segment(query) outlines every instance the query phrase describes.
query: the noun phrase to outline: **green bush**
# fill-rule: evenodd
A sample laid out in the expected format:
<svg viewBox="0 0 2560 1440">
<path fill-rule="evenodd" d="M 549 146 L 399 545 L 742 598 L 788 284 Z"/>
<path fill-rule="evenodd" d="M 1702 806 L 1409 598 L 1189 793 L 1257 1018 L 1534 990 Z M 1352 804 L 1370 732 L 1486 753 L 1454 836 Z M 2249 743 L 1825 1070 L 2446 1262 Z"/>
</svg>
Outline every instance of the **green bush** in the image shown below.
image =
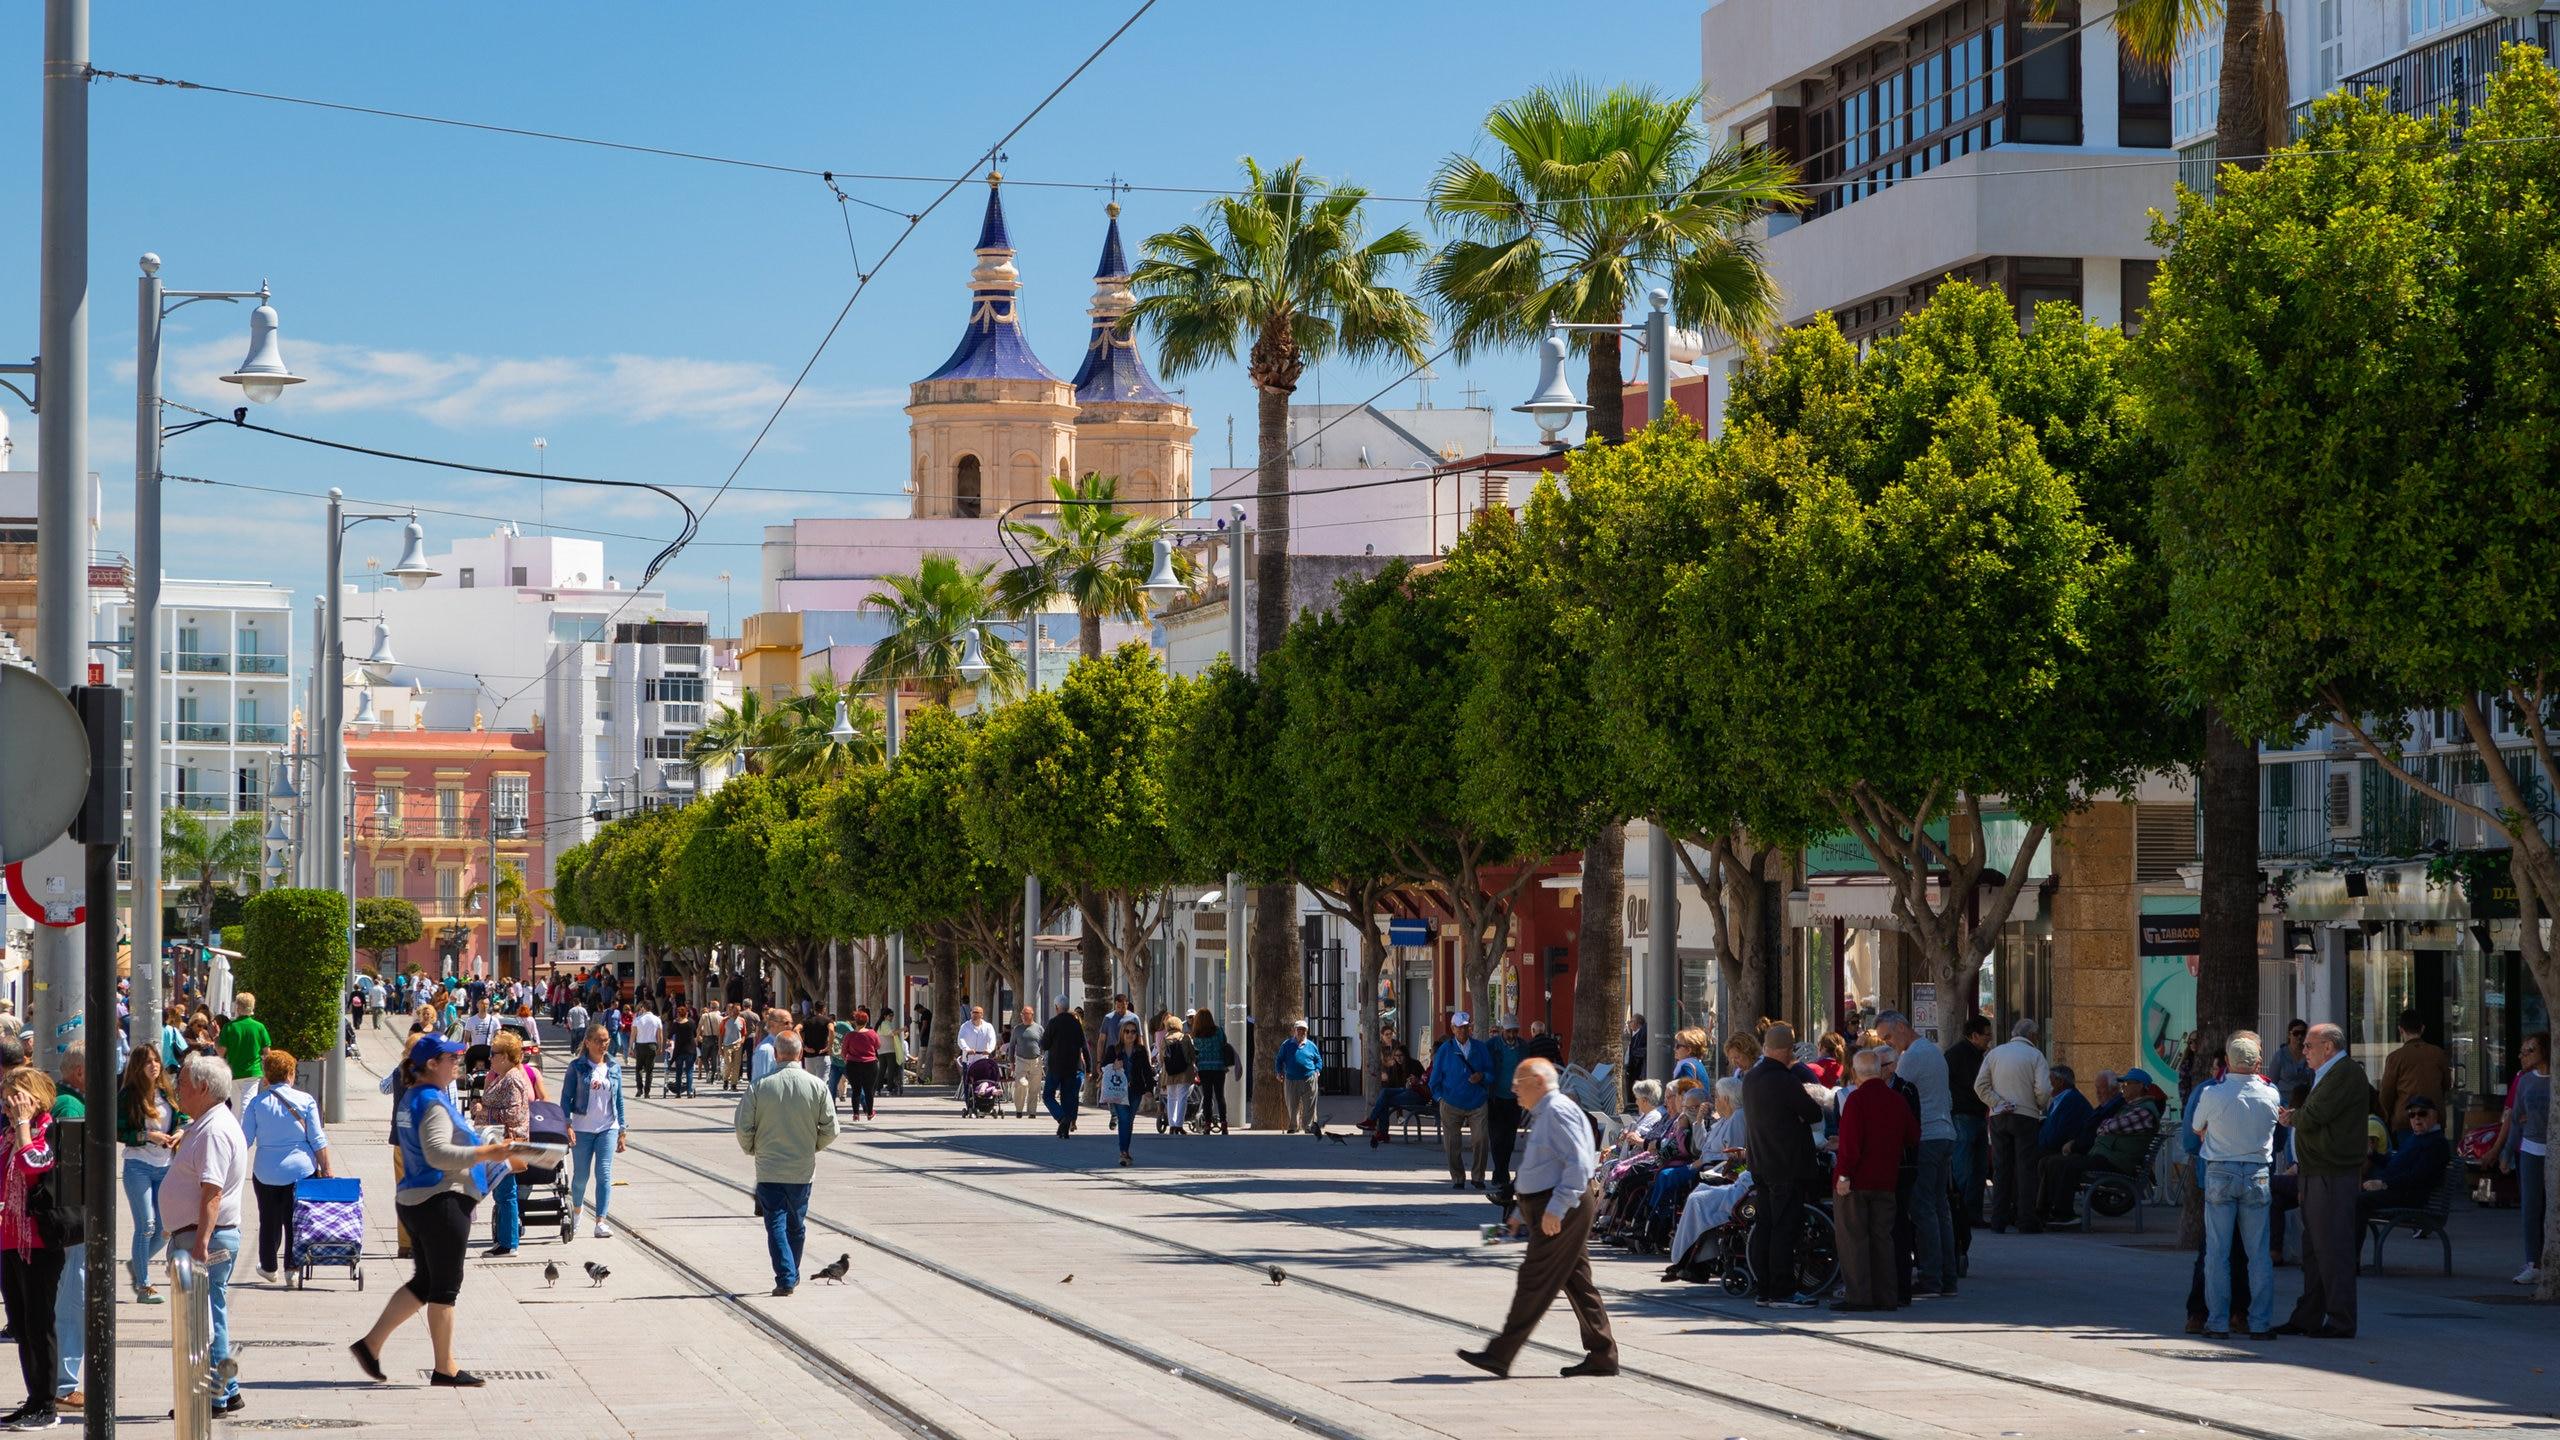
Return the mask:
<svg viewBox="0 0 2560 1440">
<path fill-rule="evenodd" d="M 215 940 L 218 948 L 236 953 L 243 953 L 245 949 L 246 926 L 238 924 L 221 927 Z"/>
<path fill-rule="evenodd" d="M 260 893 L 247 903 L 246 943 L 235 969 L 235 988 L 256 994 L 258 1015 L 278 1046 L 304 1061 L 331 1054 L 337 1041 L 342 1010 L 341 988 L 347 975 L 350 913 L 346 898 L 335 890 L 277 889 Z"/>
</svg>

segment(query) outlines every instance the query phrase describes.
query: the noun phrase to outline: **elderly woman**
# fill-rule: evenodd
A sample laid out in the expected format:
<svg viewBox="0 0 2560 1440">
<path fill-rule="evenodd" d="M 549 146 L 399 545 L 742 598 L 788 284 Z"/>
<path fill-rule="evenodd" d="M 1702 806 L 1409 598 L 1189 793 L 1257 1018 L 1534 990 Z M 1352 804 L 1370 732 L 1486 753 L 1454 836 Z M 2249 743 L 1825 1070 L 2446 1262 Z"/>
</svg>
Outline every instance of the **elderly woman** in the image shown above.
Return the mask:
<svg viewBox="0 0 2560 1440">
<path fill-rule="evenodd" d="M 1715 1183 L 1711 1173 L 1689 1193 L 1669 1251 L 1675 1263 L 1664 1279 L 1673 1278 L 1697 1241 L 1711 1231 L 1730 1223 L 1742 1200 L 1751 1192 L 1751 1177 L 1743 1170 L 1728 1183 Z M 1702 1145 L 1705 1161 L 1739 1162 L 1746 1128 L 1742 1106 L 1742 1083 L 1727 1076 L 1716 1081 L 1713 1104 L 1715 1118 Z"/>
<path fill-rule="evenodd" d="M 379 1359 L 393 1332 L 423 1309 L 426 1313 L 434 1357 L 431 1386 L 478 1387 L 486 1381 L 457 1367 L 453 1353 L 454 1313 L 463 1277 L 472 1209 L 500 1171 L 522 1169 L 523 1158 L 510 1156 L 515 1142 L 502 1138 L 484 1142 L 464 1118 L 452 1091 L 465 1045 L 439 1033 L 418 1038 L 403 1064 L 408 1076 L 395 1122 L 404 1163 L 395 1201 L 401 1223 L 411 1238 L 415 1271 L 407 1284 L 392 1294 L 370 1332 L 348 1347 L 365 1373 L 378 1383 L 387 1379 Z"/>
<path fill-rule="evenodd" d="M 492 1064 L 473 1118 L 507 1139 L 530 1140 L 530 1106 L 535 1097 L 528 1076 L 534 1073 L 526 1062 L 523 1039 L 511 1030 L 500 1030 L 491 1041 Z M 502 1258 L 514 1254 L 521 1238 L 522 1224 L 518 1183 L 512 1171 L 498 1178 L 492 1188 L 492 1243 L 483 1258 Z"/>
<path fill-rule="evenodd" d="M 315 1098 L 293 1086 L 297 1061 L 288 1051 L 270 1048 L 261 1059 L 262 1087 L 242 1111 L 242 1131 L 253 1152 L 251 1178 L 259 1215 L 259 1274 L 271 1284 L 280 1278 L 279 1257 L 291 1264 L 295 1184 L 304 1178 L 332 1175 L 331 1156 Z"/>
</svg>

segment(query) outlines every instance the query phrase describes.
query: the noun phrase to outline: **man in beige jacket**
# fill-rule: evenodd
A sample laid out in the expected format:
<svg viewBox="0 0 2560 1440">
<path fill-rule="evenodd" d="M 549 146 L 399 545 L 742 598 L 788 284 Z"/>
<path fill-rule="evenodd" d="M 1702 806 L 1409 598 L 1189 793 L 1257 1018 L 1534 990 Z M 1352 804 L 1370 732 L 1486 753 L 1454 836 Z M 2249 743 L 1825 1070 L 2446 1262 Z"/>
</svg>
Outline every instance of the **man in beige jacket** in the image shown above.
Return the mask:
<svg viewBox="0 0 2560 1440">
<path fill-rule="evenodd" d="M 799 1283 L 799 1264 L 805 1252 L 805 1221 L 814 1179 L 816 1154 L 833 1143 L 841 1132 L 834 1106 L 822 1081 L 798 1064 L 803 1043 L 796 1032 L 786 1028 L 771 1036 L 776 1066 L 741 1097 L 733 1127 L 741 1149 L 755 1160 L 757 1206 L 766 1226 L 768 1247 L 775 1274 L 775 1297 L 789 1296 Z"/>
</svg>

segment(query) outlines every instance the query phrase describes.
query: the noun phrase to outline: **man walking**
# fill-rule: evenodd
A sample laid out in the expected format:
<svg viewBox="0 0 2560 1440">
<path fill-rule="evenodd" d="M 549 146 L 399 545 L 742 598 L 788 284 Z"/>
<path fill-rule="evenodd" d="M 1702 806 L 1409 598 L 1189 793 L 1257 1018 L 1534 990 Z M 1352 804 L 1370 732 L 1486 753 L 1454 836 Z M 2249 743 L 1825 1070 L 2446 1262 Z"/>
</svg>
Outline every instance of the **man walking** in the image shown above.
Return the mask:
<svg viewBox="0 0 2560 1440">
<path fill-rule="evenodd" d="M 1080 1017 L 1064 1001 L 1060 1001 L 1042 1036 L 1044 1075 L 1042 1091 L 1043 1105 L 1056 1122 L 1058 1138 L 1066 1138 L 1074 1131 L 1087 1045 Z"/>
<path fill-rule="evenodd" d="M 1318 1083 L 1322 1068 L 1321 1049 L 1310 1039 L 1308 1021 L 1299 1018 L 1293 1024 L 1290 1038 L 1281 1044 L 1276 1059 L 1276 1073 L 1283 1083 L 1289 1134 L 1321 1135 L 1322 1127 L 1318 1111 Z"/>
<path fill-rule="evenodd" d="M 1933 1041 L 1921 1036 L 1905 1013 L 1889 1009 L 1878 1016 L 1877 1027 L 1884 1040 L 1899 1053 L 1897 1073 L 1920 1097 L 1916 1171 L 1913 1184 L 1911 1223 L 1915 1257 L 1914 1298 L 1949 1298 L 1957 1294 L 1956 1243 L 1953 1212 L 1955 1132 L 1947 1055 Z"/>
<path fill-rule="evenodd" d="M 1954 1206 L 1959 1233 L 1959 1257 L 1968 1241 L 1972 1227 L 1983 1222 L 1985 1186 L 1988 1169 L 1988 1107 L 1974 1088 L 1991 1041 L 1992 1024 L 1985 1016 L 1970 1016 L 1957 1040 L 1946 1049 L 1952 1125 L 1955 1134 L 1954 1161 L 1956 1201 Z"/>
<path fill-rule="evenodd" d="M 2302 1223 L 2302 1294 L 2290 1317 L 2275 1333 L 2308 1335 L 2319 1338 L 2354 1338 L 2357 1326 L 2356 1270 L 2360 1245 L 2357 1215 L 2372 1089 L 2361 1067 L 2346 1055 L 2343 1032 L 2335 1023 L 2311 1026 L 2304 1047 L 2316 1078 L 2302 1107 L 2278 1111 L 2277 1122 L 2292 1125 Z"/>
<path fill-rule="evenodd" d="M 987 1020 L 984 1006 L 972 1006 L 965 1021 L 958 1028 L 956 1038 L 958 1065 L 958 1083 L 954 1096 L 965 1097 L 967 1089 L 967 1071 L 972 1062 L 982 1058 L 993 1058 L 998 1048 L 997 1029 Z"/>
<path fill-rule="evenodd" d="M 242 1197 L 250 1178 L 250 1150 L 230 1102 L 236 1090 L 226 1062 L 210 1056 L 189 1055 L 179 1069 L 176 1107 L 193 1118 L 160 1181 L 158 1206 L 172 1252 L 186 1251 L 205 1277 L 209 1296 L 211 1333 L 207 1359 L 212 1367 L 212 1412 L 229 1414 L 244 1408 L 236 1376 L 225 1378 L 226 1362 L 232 1356 L 227 1294 L 241 1248 Z M 102 1396 L 99 1403 L 112 1404 L 112 1397 Z"/>
<path fill-rule="evenodd" d="M 2257 1073 L 2263 1059 L 2260 1037 L 2252 1031 L 2235 1031 L 2226 1043 L 2227 1073 L 2223 1079 L 2200 1089 L 2192 1106 L 2191 1128 L 2200 1136 L 2206 1230 L 2202 1271 L 2206 1316 L 2203 1334 L 2208 1338 L 2229 1339 L 2233 1304 L 2232 1247 L 2236 1238 L 2246 1259 L 2249 1291 L 2248 1331 L 2253 1339 L 2273 1339 L 2273 1265 L 2269 1243 L 2270 1165 L 2278 1108 L 2277 1091 Z"/>
<path fill-rule="evenodd" d="M 1459 1350 L 1465 1364 L 1503 1377 L 1560 1290 L 1567 1296 L 1580 1328 L 1585 1358 L 1561 1371 L 1565 1377 L 1617 1375 L 1618 1354 L 1608 1317 L 1590 1267 L 1586 1241 L 1597 1210 L 1596 1155 L 1589 1120 L 1576 1104 L 1556 1091 L 1556 1071 L 1548 1061 L 1532 1059 L 1521 1064 L 1514 1075 L 1515 1100 L 1534 1119 L 1518 1176 L 1519 1199 L 1512 1224 L 1528 1227 L 1528 1243 L 1504 1328 L 1482 1351 Z"/>
<path fill-rule="evenodd" d="M 1043 1035 L 1033 1006 L 1025 1005 L 1020 1008 L 1018 1020 L 1011 1033 L 1009 1047 L 1014 1070 L 1008 1084 L 1016 1118 L 1029 1118 L 1035 1097 L 1041 1093 L 1042 1049 Z"/>
<path fill-rule="evenodd" d="M 2395 1136 L 2408 1130 L 2405 1118 L 2410 1099 L 2425 1097 L 2440 1114 L 2451 1090 L 2451 1071 L 2446 1051 L 2424 1038 L 2423 1019 L 2415 1009 L 2404 1009 L 2396 1020 L 2400 1043 L 2385 1060 L 2379 1085 L 2383 1121 Z"/>
<path fill-rule="evenodd" d="M 1973 1086 L 1989 1115 L 1993 1194 L 1991 1229 L 2001 1234 L 2013 1223 L 2025 1234 L 2042 1229 L 2034 1204 L 2034 1192 L 2042 1163 L 2037 1141 L 2044 1114 L 2054 1095 L 2048 1062 L 2035 1043 L 2037 1028 L 2035 1021 L 2021 1018 L 2012 1028 L 2012 1039 L 1986 1054 Z"/>
<path fill-rule="evenodd" d="M 1812 1128 L 1823 1119 L 1823 1107 L 1794 1068 L 1795 1033 L 1791 1025 L 1779 1021 L 1764 1032 L 1762 1059 L 1743 1077 L 1745 1144 L 1760 1215 L 1748 1237 L 1749 1263 L 1756 1282 L 1756 1303 L 1762 1307 L 1811 1308 L 1817 1297 L 1798 1294 L 1794 1247 L 1819 1164 Z"/>
<path fill-rule="evenodd" d="M 637 1092 L 641 1098 L 648 1098 L 652 1090 L 663 1029 L 663 1023 L 653 1007 L 644 1001 L 632 1023 L 632 1036 Z"/>
<path fill-rule="evenodd" d="M 1896 1185 L 1903 1156 L 1917 1141 L 1918 1125 L 1907 1102 L 1884 1082 L 1882 1056 L 1878 1049 L 1861 1049 L 1850 1057 L 1854 1088 L 1841 1104 L 1834 1187 L 1835 1212 L 1839 1221 L 1839 1249 L 1847 1293 L 1832 1308 L 1846 1313 L 1898 1309 L 1899 1291 L 1893 1239 L 1897 1214 Z"/>
<path fill-rule="evenodd" d="M 771 1038 L 777 1066 L 745 1093 L 735 1114 L 734 1131 L 741 1149 L 755 1160 L 757 1207 L 764 1220 L 777 1297 L 789 1296 L 798 1285 L 805 1251 L 805 1221 L 814 1178 L 816 1154 L 833 1143 L 841 1132 L 834 1106 L 823 1083 L 799 1064 L 803 1048 L 800 1035 L 786 1027 Z"/>
<path fill-rule="evenodd" d="M 1428 1086 L 1439 1107 L 1439 1123 L 1452 1189 L 1483 1188 L 1490 1139 L 1484 1121 L 1492 1059 L 1484 1043 L 1473 1038 L 1470 1013 L 1458 1010 L 1451 1015 L 1451 1032 L 1436 1051 L 1429 1070 Z M 1461 1132 L 1472 1132 L 1471 1175 L 1466 1162 Z"/>
<path fill-rule="evenodd" d="M 1526 1055 L 1516 1016 L 1502 1016 L 1498 1032 L 1488 1037 L 1487 1046 L 1492 1062 L 1487 1111 L 1493 1172 L 1491 1195 L 1506 1202 L 1512 1197 L 1512 1160 L 1516 1146 L 1522 1111 L 1513 1091 L 1512 1078 L 1518 1066 Z"/>
</svg>

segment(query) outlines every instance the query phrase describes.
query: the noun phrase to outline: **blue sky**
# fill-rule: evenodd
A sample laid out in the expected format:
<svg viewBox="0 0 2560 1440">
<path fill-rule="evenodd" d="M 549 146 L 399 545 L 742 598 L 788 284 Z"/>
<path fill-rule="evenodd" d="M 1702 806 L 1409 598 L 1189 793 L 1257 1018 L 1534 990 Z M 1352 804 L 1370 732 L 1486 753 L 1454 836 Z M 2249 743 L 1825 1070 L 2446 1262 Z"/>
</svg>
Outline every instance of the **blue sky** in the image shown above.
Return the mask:
<svg viewBox="0 0 2560 1440">
<path fill-rule="evenodd" d="M 329 438 L 491 465 L 532 467 L 539 435 L 552 471 L 712 486 L 730 470 L 855 283 L 840 207 L 821 181 L 102 80 L 92 90 L 91 465 L 105 477 L 107 549 L 130 545 L 135 256 L 156 250 L 171 288 L 275 288 L 289 362 L 315 379 L 252 418 Z M 322 4 L 96 7 L 92 62 L 100 68 L 841 171 L 950 176 L 965 169 L 1132 9 L 1135 1 L 901 5 Z M 1385 195 L 1418 196 L 1442 155 L 1470 147 L 1487 108 L 1537 81 L 1572 76 L 1685 89 L 1697 83 L 1697 0 L 1612 5 L 1604 24 L 1546 2 L 1245 5 L 1163 0 L 1007 149 L 1009 178 L 1096 182 L 1097 189 L 1007 189 L 1032 343 L 1052 369 L 1070 374 L 1081 348 L 1108 177 L 1167 187 L 1229 184 L 1238 156 L 1291 157 Z M 782 420 L 660 583 L 677 602 L 727 618 L 719 572 L 734 572 L 738 615 L 753 608 L 759 527 L 797 515 L 904 513 L 905 385 L 938 364 L 957 336 L 982 188 L 970 186 L 930 217 L 870 287 Z M 173 441 L 163 466 L 174 474 L 458 510 L 609 531 L 608 566 L 629 584 L 678 521 L 651 499 L 402 466 L 220 428 Z M 173 576 L 272 579 L 309 595 L 321 582 L 323 526 L 317 499 L 172 483 L 167 492 L 167 568 Z M 1 171 L 0 354 L 31 353 L 36 333 L 40 7 L 28 4 L 0 26 L 0 117 L 20 162 Z M 198 304 L 173 319 L 167 369 L 171 397 L 224 410 L 247 319 L 237 307 Z M 1253 405 L 1240 368 L 1188 378 L 1201 470 L 1227 463 L 1227 416 L 1250 458 Z M 1534 368 L 1526 354 L 1442 367 L 1433 399 L 1455 405 L 1470 380 L 1503 407 L 1526 395 Z M 1136 192 L 1123 199 L 1129 243 L 1193 217 L 1197 197 Z M 1360 399 L 1398 373 L 1334 365 L 1317 379 L 1327 401 Z M 854 206 L 853 241 L 870 267 L 905 222 Z M 845 182 L 852 195 L 906 212 L 924 206 L 936 185 Z M 396 531 L 369 526 L 352 545 L 350 570 L 396 553 Z M 427 515 L 430 541 L 489 530 L 490 520 Z M 1418 204 L 1378 204 L 1374 224 L 1425 223 Z M 12 411 L 24 467 L 34 421 Z M 1413 403 L 1410 382 L 1381 403 Z"/>
</svg>

